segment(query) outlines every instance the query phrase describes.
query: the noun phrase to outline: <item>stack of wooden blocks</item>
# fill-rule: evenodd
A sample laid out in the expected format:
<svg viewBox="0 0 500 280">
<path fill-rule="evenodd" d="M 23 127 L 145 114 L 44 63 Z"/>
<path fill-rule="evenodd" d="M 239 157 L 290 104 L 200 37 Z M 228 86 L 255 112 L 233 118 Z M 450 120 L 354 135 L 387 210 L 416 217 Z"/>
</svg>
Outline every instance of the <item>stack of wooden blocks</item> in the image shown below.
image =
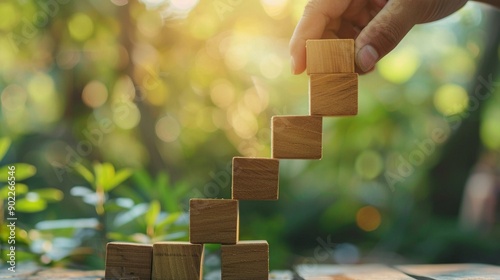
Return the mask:
<svg viewBox="0 0 500 280">
<path fill-rule="evenodd" d="M 272 121 L 272 158 L 253 158 L 237 157 L 233 158 L 232 173 L 232 199 L 191 199 L 190 204 L 190 223 L 189 242 L 159 242 L 152 245 L 147 245 L 113 242 L 107 244 L 105 279 L 129 279 L 134 276 L 138 279 L 202 279 L 202 271 L 204 244 L 209 243 L 221 244 L 221 271 L 223 280 L 268 279 L 269 269 L 269 244 L 265 241 L 239 241 L 239 200 L 278 200 L 279 159 L 322 159 L 322 117 L 356 115 L 358 110 L 358 76 L 354 71 L 354 40 L 331 40 L 308 40 L 306 44 L 307 54 L 307 72 L 310 77 L 309 93 L 310 101 L 310 116 L 273 116 Z"/>
</svg>

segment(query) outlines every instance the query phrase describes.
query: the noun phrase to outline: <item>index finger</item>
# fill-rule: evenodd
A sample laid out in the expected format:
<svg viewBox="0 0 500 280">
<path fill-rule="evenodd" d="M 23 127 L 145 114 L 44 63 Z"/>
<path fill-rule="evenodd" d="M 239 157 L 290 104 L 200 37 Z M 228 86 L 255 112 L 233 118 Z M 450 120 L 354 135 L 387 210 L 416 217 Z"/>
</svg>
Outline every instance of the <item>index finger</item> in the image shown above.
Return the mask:
<svg viewBox="0 0 500 280">
<path fill-rule="evenodd" d="M 321 39 L 326 29 L 329 29 L 336 32 L 340 26 L 340 17 L 348 7 L 350 0 L 310 0 L 306 6 L 303 15 L 295 29 L 291 39 L 289 47 L 291 56 L 292 70 L 293 74 L 300 74 L 306 69 L 306 40 L 311 39 Z"/>
</svg>

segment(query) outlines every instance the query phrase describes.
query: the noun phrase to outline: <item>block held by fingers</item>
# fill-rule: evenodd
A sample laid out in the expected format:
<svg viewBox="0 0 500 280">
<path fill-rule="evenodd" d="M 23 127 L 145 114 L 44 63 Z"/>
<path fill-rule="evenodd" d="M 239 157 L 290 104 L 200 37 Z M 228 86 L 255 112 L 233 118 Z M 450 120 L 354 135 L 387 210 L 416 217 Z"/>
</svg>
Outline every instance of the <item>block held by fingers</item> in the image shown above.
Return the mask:
<svg viewBox="0 0 500 280">
<path fill-rule="evenodd" d="M 316 74 L 350 73 L 355 73 L 355 64 L 354 43 L 354 39 L 323 39 L 319 40 L 306 40 L 307 75 Z"/>
</svg>

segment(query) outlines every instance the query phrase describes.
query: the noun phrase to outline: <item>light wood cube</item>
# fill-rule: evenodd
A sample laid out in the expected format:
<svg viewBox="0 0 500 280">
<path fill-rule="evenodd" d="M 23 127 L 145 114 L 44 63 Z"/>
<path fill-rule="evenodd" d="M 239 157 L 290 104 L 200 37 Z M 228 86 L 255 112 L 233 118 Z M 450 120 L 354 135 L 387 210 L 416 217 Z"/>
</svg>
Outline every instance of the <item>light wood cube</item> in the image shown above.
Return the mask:
<svg viewBox="0 0 500 280">
<path fill-rule="evenodd" d="M 322 118 L 314 116 L 274 116 L 272 119 L 272 158 L 291 159 L 321 159 L 322 155 Z"/>
<path fill-rule="evenodd" d="M 227 280 L 253 280 L 268 279 L 269 275 L 269 244 L 265 241 L 241 241 L 234 245 L 221 245 L 221 261 L 222 279 Z"/>
<path fill-rule="evenodd" d="M 306 60 L 307 74 L 321 74 L 344 73 L 354 73 L 355 69 L 354 50 L 354 40 L 350 39 L 322 39 L 318 40 L 306 40 Z"/>
<path fill-rule="evenodd" d="M 312 115 L 325 116 L 338 116 L 357 115 L 358 111 L 358 73 L 343 73 L 339 74 L 311 74 L 309 84 L 310 114 Z"/>
<path fill-rule="evenodd" d="M 153 245 L 153 254 L 152 277 L 153 280 L 167 280 L 190 279 L 197 279 L 202 280 L 203 275 L 202 270 L 204 245 L 200 244 L 192 244 L 188 242 L 158 242 Z"/>
<path fill-rule="evenodd" d="M 106 245 L 105 275 L 105 279 L 135 279 L 142 280 L 151 279 L 152 255 L 152 245 L 146 244 L 140 244 L 120 242 L 111 242 Z"/>
<path fill-rule="evenodd" d="M 279 188 L 278 184 L 279 180 L 279 160 L 267 158 L 256 158 L 234 157 L 233 160 L 232 187 L 232 198 L 240 200 L 277 200 L 279 195 L 278 193 Z"/>
<path fill-rule="evenodd" d="M 238 242 L 239 230 L 239 205 L 237 200 L 211 199 L 190 199 L 190 227 L 189 231 L 191 243 L 197 243 L 202 244 L 206 243 L 227 244 L 234 244 Z"/>
</svg>

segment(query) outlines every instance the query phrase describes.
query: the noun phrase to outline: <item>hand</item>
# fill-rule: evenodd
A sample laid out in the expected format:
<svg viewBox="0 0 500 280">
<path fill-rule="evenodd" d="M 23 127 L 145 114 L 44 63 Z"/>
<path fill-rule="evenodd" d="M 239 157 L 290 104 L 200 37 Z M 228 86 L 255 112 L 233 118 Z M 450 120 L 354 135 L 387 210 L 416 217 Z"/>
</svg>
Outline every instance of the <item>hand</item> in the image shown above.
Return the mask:
<svg viewBox="0 0 500 280">
<path fill-rule="evenodd" d="M 468 0 L 339 0 L 310 0 L 305 8 L 304 13 L 294 32 L 290 42 L 290 51 L 292 58 L 292 73 L 301 74 L 306 68 L 306 58 L 305 43 L 307 39 L 334 38 L 351 38 L 355 39 L 356 64 L 357 72 L 364 73 L 371 71 L 379 60 L 396 47 L 396 46 L 411 29 L 416 24 L 434 21 L 445 17 L 461 8 Z"/>
</svg>

